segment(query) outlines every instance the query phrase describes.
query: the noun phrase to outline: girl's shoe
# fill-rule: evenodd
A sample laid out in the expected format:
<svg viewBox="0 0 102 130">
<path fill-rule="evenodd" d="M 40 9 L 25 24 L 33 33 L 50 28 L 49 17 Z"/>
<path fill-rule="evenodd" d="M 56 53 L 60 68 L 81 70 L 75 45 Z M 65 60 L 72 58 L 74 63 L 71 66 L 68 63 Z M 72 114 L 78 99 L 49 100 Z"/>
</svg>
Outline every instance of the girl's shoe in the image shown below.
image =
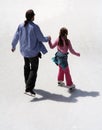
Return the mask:
<svg viewBox="0 0 102 130">
<path fill-rule="evenodd" d="M 65 85 L 66 84 L 62 81 L 58 81 L 58 86 L 64 87 Z"/>
<path fill-rule="evenodd" d="M 73 92 L 75 89 L 75 85 L 73 84 L 70 86 L 66 86 L 68 87 L 68 91 L 71 92 Z"/>
</svg>

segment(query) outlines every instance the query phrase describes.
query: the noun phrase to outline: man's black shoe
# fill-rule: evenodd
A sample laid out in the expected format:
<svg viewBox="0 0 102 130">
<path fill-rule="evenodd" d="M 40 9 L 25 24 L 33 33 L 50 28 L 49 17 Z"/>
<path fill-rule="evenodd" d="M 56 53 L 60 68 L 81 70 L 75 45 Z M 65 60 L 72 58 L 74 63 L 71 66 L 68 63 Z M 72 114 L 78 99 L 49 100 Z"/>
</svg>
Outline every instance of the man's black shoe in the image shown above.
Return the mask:
<svg viewBox="0 0 102 130">
<path fill-rule="evenodd" d="M 29 91 L 29 92 L 34 95 L 36 95 L 36 93 L 32 90 Z"/>
</svg>

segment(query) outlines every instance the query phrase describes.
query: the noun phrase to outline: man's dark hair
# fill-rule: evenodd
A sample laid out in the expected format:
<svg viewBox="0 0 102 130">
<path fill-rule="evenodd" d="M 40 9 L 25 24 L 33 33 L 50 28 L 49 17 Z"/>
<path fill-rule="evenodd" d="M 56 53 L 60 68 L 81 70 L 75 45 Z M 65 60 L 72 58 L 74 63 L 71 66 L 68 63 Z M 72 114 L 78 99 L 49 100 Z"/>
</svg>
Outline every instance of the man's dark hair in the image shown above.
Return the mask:
<svg viewBox="0 0 102 130">
<path fill-rule="evenodd" d="M 26 19 L 24 23 L 24 27 L 25 26 L 27 25 L 30 20 L 31 22 L 31 20 L 34 16 L 35 14 L 33 10 L 32 9 L 28 9 L 30 10 L 27 10 L 25 15 Z"/>
</svg>

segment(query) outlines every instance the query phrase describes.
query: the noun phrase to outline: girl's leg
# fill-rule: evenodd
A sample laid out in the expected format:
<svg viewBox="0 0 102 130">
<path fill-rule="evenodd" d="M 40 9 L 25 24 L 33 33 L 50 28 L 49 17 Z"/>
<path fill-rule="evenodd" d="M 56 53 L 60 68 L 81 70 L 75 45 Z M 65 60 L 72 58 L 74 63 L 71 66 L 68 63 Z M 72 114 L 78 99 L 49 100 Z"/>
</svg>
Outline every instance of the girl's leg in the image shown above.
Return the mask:
<svg viewBox="0 0 102 130">
<path fill-rule="evenodd" d="M 61 66 L 59 66 L 58 79 L 58 81 L 64 81 L 64 72 Z"/>
<path fill-rule="evenodd" d="M 66 84 L 67 86 L 71 86 L 73 84 L 72 79 L 70 73 L 69 67 L 66 67 L 64 70 L 66 80 Z"/>
</svg>

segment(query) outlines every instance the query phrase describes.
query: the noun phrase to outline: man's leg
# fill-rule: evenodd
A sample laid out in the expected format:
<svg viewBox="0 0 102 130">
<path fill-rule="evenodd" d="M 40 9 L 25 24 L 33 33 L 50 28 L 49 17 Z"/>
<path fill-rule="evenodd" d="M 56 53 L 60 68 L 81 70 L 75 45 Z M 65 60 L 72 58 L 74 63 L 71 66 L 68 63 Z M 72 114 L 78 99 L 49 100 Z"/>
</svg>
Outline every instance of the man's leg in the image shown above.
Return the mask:
<svg viewBox="0 0 102 130">
<path fill-rule="evenodd" d="M 31 67 L 29 75 L 27 82 L 26 87 L 28 90 L 32 91 L 35 86 L 36 79 L 37 77 L 37 73 L 38 69 L 39 61 L 38 57 L 32 57 L 34 58 L 29 58 L 31 65 Z"/>
<path fill-rule="evenodd" d="M 26 84 L 29 76 L 30 70 L 30 65 L 29 58 L 24 57 L 24 76 L 25 82 Z"/>
</svg>

